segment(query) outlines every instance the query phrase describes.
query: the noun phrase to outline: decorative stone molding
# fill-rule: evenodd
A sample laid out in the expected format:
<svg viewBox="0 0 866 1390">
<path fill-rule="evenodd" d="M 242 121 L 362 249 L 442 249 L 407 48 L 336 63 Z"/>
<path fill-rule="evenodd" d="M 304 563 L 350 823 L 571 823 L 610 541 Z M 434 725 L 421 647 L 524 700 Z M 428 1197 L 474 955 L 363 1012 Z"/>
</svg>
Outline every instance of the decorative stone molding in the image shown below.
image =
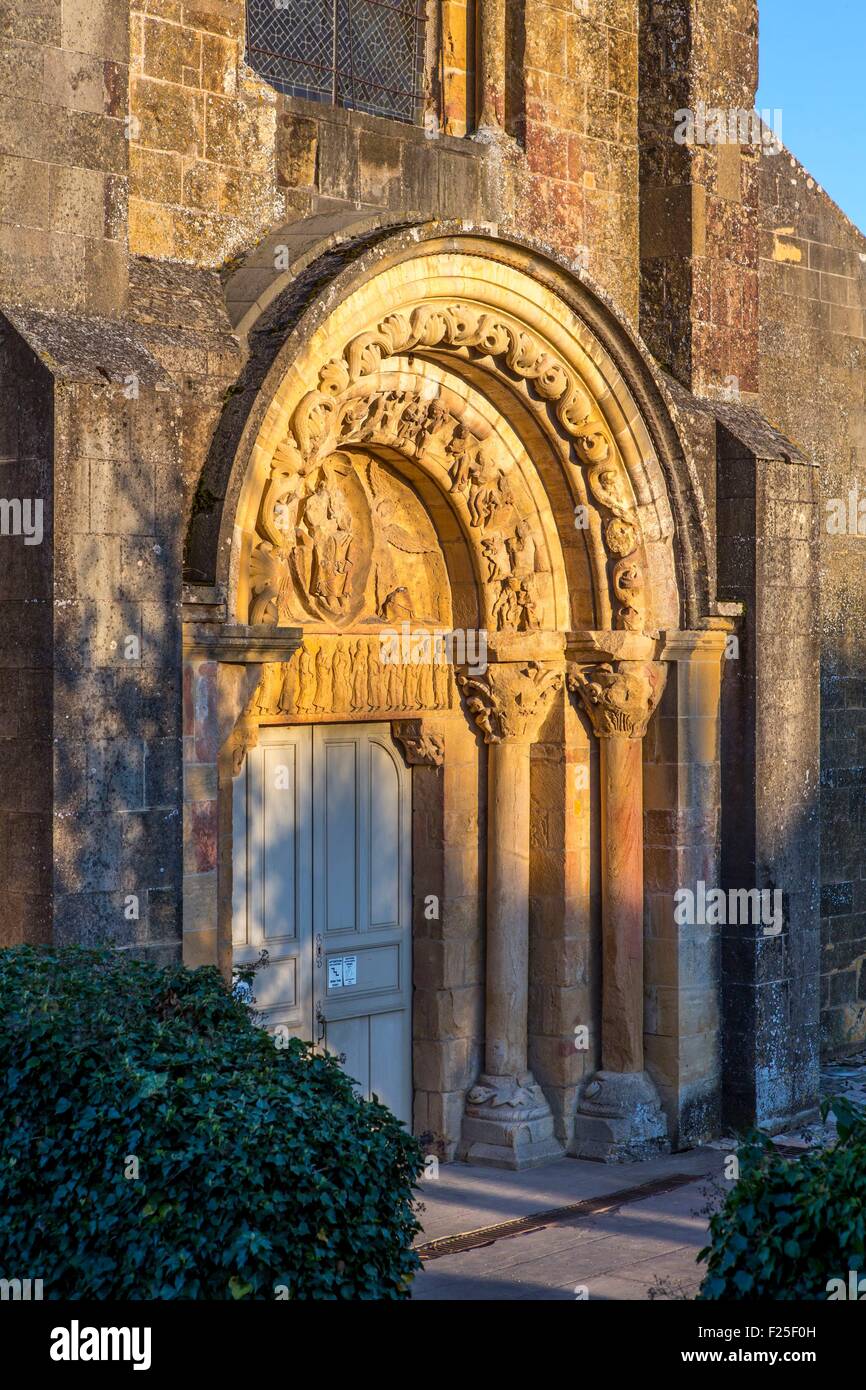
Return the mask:
<svg viewBox="0 0 866 1390">
<path fill-rule="evenodd" d="M 598 738 L 622 737 L 640 739 L 644 736 L 649 720 L 661 697 L 668 669 L 663 663 L 623 661 L 616 664 L 606 663 L 586 669 L 570 663 L 567 676 L 568 689 L 579 695 Z"/>
<path fill-rule="evenodd" d="M 442 766 L 444 762 L 444 741 L 441 736 L 425 731 L 422 720 L 396 720 L 391 722 L 391 734 L 403 747 L 405 759 L 408 765 Z"/>
<path fill-rule="evenodd" d="M 543 404 L 549 406 L 571 446 L 570 462 L 586 474 L 586 490 L 601 512 L 601 535 L 609 567 L 615 627 L 640 633 L 646 625 L 647 585 L 642 535 L 631 480 L 601 412 L 578 374 L 533 333 L 511 318 L 462 303 L 441 306 L 422 303 L 410 311 L 390 314 L 373 329 L 352 338 L 342 353 L 320 367 L 317 388 L 306 393 L 294 410 L 288 432 L 274 454 L 257 524 L 259 538 L 250 559 L 252 621 L 354 620 L 370 598 L 367 574 L 386 548 L 393 518 L 379 509 L 372 477 L 364 480 L 339 451 L 353 444 L 387 446 L 420 461 L 433 461 L 447 472 L 449 489 L 477 543 L 484 568 L 489 624 L 494 630 L 533 631 L 548 622 L 540 608 L 536 577 L 545 566 L 538 526 L 516 504 L 506 457 L 495 433 L 487 437 L 458 418 L 436 395 L 418 393 L 402 375 L 386 388 L 378 379 L 388 358 L 436 351 L 490 359 L 524 380 Z M 402 533 L 412 542 L 413 528 L 403 527 Z"/>
<path fill-rule="evenodd" d="M 303 634 L 299 628 L 283 628 L 229 624 L 191 623 L 184 631 L 184 650 L 187 658 L 197 656 L 218 662 L 217 695 L 217 718 L 219 746 L 231 760 L 232 776 L 238 776 L 247 752 L 257 744 L 260 717 L 266 706 L 275 675 L 287 657 L 292 658 L 301 646 Z"/>
<path fill-rule="evenodd" d="M 187 655 L 200 655 L 221 663 L 243 665 L 287 660 L 302 644 L 303 634 L 300 628 L 295 627 L 214 623 L 192 623 L 184 628 L 184 649 Z"/>
<path fill-rule="evenodd" d="M 643 1161 L 670 1152 L 666 1121 L 655 1084 L 647 1072 L 619 1073 L 600 1070 L 595 1073 L 583 1090 L 576 1113 L 573 1152 L 576 1157 L 607 1162 L 628 1162 Z"/>
<path fill-rule="evenodd" d="M 560 670 L 543 667 L 531 661 L 520 664 L 506 663 L 490 666 L 482 677 L 459 674 L 457 678 L 469 713 L 484 736 L 485 743 L 492 744 L 508 740 L 533 742 L 549 709 L 553 695 L 562 688 L 563 675 Z"/>
</svg>

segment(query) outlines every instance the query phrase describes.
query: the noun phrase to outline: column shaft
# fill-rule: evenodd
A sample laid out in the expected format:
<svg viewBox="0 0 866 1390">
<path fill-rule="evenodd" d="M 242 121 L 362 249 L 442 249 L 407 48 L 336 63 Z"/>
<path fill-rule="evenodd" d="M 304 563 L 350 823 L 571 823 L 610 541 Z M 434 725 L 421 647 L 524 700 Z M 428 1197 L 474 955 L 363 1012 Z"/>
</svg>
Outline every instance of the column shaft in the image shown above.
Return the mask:
<svg viewBox="0 0 866 1390">
<path fill-rule="evenodd" d="M 643 1071 L 643 847 L 642 802 L 642 739 L 613 736 L 600 739 L 603 810 L 602 827 L 602 893 L 603 915 L 602 988 L 602 1069 L 621 1072 Z"/>
<path fill-rule="evenodd" d="M 478 0 L 479 115 L 477 124 L 480 128 L 504 130 L 505 118 L 505 60 L 506 38 L 505 0 Z"/>
<path fill-rule="evenodd" d="M 510 740 L 490 746 L 488 769 L 488 846 L 486 1008 L 486 1071 L 499 1076 L 521 1076 L 527 1069 L 528 950 L 530 775 L 530 746 L 528 742 Z"/>
</svg>

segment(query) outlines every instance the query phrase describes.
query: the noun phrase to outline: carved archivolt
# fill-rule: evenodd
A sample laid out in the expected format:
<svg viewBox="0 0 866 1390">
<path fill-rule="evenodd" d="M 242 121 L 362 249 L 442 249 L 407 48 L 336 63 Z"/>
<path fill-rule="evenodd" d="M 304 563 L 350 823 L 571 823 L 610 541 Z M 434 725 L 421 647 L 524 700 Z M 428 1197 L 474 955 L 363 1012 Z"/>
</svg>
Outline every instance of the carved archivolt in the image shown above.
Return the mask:
<svg viewBox="0 0 866 1390">
<path fill-rule="evenodd" d="M 321 366 L 317 385 L 296 405 L 284 443 L 277 449 L 261 506 L 251 564 L 252 622 L 318 619 L 329 624 L 346 625 L 366 616 L 385 618 L 383 584 L 373 579 L 384 554 L 395 549 L 395 526 L 407 542 L 418 534 L 410 518 L 394 519 L 395 508 L 377 496 L 374 477 L 351 459 L 351 446 L 384 446 L 446 472 L 451 495 L 477 545 L 487 592 L 487 622 L 496 630 L 527 631 L 548 625 L 539 601 L 538 576 L 546 567 L 538 524 L 517 505 L 511 473 L 514 465 L 494 432 L 485 437 L 448 409 L 440 394 L 382 387 L 382 365 L 393 356 L 430 349 L 491 358 L 530 385 L 537 398 L 547 405 L 572 445 L 571 464 L 584 470 L 588 491 L 600 509 L 617 627 L 640 631 L 645 626 L 646 600 L 641 534 L 630 481 L 602 415 L 574 371 L 523 327 L 464 303 L 441 307 L 421 304 L 410 312 L 388 315 L 373 329 L 350 340 L 342 354 Z M 433 554 L 430 534 L 418 537 L 415 554 Z"/>
</svg>

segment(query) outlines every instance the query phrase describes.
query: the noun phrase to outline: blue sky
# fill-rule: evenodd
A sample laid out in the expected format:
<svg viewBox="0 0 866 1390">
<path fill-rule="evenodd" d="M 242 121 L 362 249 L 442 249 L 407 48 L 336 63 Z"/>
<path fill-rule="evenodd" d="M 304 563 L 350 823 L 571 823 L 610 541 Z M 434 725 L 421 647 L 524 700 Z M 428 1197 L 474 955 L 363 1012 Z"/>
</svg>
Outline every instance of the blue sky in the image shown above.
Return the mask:
<svg viewBox="0 0 866 1390">
<path fill-rule="evenodd" d="M 759 0 L 760 25 L 759 36 L 760 82 L 757 109 L 780 108 L 782 112 L 781 132 L 784 143 L 854 222 L 866 232 L 866 0 Z"/>
</svg>

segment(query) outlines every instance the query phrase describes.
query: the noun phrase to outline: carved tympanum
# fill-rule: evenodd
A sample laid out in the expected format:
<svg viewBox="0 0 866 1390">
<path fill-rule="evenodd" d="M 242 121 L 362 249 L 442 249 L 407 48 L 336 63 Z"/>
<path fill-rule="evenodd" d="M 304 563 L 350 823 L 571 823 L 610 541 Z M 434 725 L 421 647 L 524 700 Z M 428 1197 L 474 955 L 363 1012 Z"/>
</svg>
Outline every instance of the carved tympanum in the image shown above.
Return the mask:
<svg viewBox="0 0 866 1390">
<path fill-rule="evenodd" d="M 608 663 L 588 668 L 569 664 L 567 678 L 568 688 L 579 696 L 598 737 L 615 737 L 642 738 L 663 692 L 667 669 L 663 663 L 620 661 L 615 665 Z"/>
<path fill-rule="evenodd" d="M 509 739 L 533 741 L 548 710 L 553 696 L 562 686 L 562 672 L 533 662 L 519 663 L 499 663 L 488 668 L 484 675 L 476 676 L 461 674 L 458 679 L 468 711 L 483 734 L 486 743 L 496 743 Z"/>
<path fill-rule="evenodd" d="M 283 448 L 262 500 L 258 530 L 261 536 L 251 555 L 252 622 L 284 622 L 316 620 L 338 628 L 360 620 L 390 622 L 413 619 L 435 624 L 448 620 L 443 597 L 447 592 L 447 582 L 437 537 L 422 504 L 402 481 L 371 458 L 340 450 L 332 452 L 322 462 L 304 464 L 297 453 Z"/>
</svg>

